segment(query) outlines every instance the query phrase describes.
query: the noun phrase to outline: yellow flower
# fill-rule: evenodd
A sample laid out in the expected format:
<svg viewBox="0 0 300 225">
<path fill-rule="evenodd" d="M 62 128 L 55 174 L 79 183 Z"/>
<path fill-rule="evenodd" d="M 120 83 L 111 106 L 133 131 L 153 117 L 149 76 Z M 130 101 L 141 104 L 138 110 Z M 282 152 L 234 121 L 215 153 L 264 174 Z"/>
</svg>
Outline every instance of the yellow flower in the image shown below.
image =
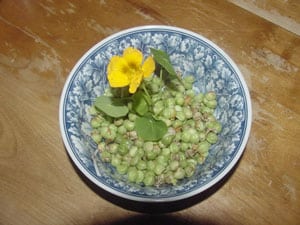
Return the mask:
<svg viewBox="0 0 300 225">
<path fill-rule="evenodd" d="M 108 80 L 111 87 L 122 87 L 129 86 L 129 93 L 135 93 L 137 89 L 140 85 L 143 79 L 148 77 L 154 72 L 155 68 L 155 62 L 151 56 L 147 57 L 145 61 L 143 61 L 143 54 L 138 50 L 131 47 L 125 49 L 122 56 L 113 56 L 110 61 L 107 68 L 108 76 Z"/>
</svg>

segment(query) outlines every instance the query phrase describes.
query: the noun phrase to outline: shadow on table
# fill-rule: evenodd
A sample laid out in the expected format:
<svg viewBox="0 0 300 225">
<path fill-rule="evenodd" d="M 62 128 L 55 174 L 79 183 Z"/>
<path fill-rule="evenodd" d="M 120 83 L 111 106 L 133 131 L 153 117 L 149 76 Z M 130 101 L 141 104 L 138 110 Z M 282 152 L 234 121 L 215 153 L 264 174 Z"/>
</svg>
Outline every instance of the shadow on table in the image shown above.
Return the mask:
<svg viewBox="0 0 300 225">
<path fill-rule="evenodd" d="M 226 176 L 217 183 L 210 188 L 203 192 L 199 194 L 183 200 L 163 203 L 165 202 L 146 203 L 130 200 L 124 199 L 114 195 L 110 193 L 99 187 L 93 183 L 85 176 L 79 170 L 70 158 L 69 159 L 78 175 L 93 191 L 104 199 L 114 204 L 127 210 L 138 212 L 151 214 L 155 214 L 159 215 L 160 214 L 173 212 L 185 209 L 190 207 L 201 202 L 209 197 L 222 187 L 228 180 L 234 172 L 237 167 L 239 163 L 239 161 L 235 166 Z M 209 223 L 203 223 L 205 224 L 212 225 Z M 118 224 L 123 224 L 121 223 L 115 223 Z"/>
<path fill-rule="evenodd" d="M 197 220 L 190 218 L 185 218 L 177 215 L 171 214 L 152 215 L 148 214 L 140 214 L 142 215 L 138 215 L 132 216 L 122 219 L 115 221 L 113 221 L 105 225 L 184 225 L 182 224 L 189 225 L 221 225 L 221 224 L 208 219 L 198 219 L 197 217 Z M 100 222 L 96 222 L 91 224 L 92 225 L 101 225 L 104 223 Z"/>
</svg>

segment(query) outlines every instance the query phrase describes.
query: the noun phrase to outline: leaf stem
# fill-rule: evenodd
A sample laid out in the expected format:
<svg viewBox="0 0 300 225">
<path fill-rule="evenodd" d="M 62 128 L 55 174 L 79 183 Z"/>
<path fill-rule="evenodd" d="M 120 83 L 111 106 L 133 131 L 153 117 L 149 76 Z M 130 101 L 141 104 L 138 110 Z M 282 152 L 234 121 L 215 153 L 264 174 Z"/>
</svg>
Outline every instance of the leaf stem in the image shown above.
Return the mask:
<svg viewBox="0 0 300 225">
<path fill-rule="evenodd" d="M 144 84 L 143 82 L 141 85 L 144 91 L 148 98 L 149 97 L 151 100 L 151 97 L 145 85 Z"/>
<path fill-rule="evenodd" d="M 160 72 L 160 80 L 162 80 L 163 70 L 161 67 Z"/>
</svg>

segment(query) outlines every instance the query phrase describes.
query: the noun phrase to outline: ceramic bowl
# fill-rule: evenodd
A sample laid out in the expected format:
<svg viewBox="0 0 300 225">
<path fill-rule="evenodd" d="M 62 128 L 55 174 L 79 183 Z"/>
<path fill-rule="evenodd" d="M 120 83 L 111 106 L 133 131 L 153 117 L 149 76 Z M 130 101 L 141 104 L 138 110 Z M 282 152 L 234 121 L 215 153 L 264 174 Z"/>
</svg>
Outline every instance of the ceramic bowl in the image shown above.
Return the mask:
<svg viewBox="0 0 300 225">
<path fill-rule="evenodd" d="M 250 133 L 252 112 L 250 95 L 244 79 L 239 69 L 230 57 L 219 47 L 211 41 L 196 33 L 181 28 L 166 26 L 141 26 L 121 31 L 106 38 L 95 45 L 82 56 L 70 73 L 67 79 L 62 92 L 59 111 L 59 118 L 61 134 L 68 154 L 75 165 L 89 181 L 103 190 L 119 198 L 142 202 L 166 202 L 179 201 L 196 195 L 203 192 L 217 183 L 229 173 L 239 160 L 245 148 Z M 184 179 L 174 186 L 166 185 L 159 187 L 148 187 L 130 183 L 115 171 L 109 163 L 103 163 L 97 151 L 97 147 L 90 135 L 91 130 L 89 109 L 96 97 L 102 95 L 108 84 L 106 73 L 106 68 L 110 59 L 114 55 L 122 55 L 124 49 L 130 46 L 139 49 L 146 56 L 150 54 L 150 48 L 162 49 L 168 53 L 175 70 L 180 72 L 183 76 L 192 74 L 195 78 L 194 89 L 199 92 L 216 91 L 218 103 L 215 115 L 223 127 L 217 143 L 212 146 L 205 162 L 197 167 L 195 174 L 188 179 Z"/>
</svg>

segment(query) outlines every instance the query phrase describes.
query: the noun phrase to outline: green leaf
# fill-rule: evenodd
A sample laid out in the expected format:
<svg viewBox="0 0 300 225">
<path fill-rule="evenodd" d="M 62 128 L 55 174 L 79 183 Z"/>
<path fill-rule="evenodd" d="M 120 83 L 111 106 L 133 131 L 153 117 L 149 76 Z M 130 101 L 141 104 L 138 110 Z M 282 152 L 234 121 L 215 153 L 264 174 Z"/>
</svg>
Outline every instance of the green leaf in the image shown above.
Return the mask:
<svg viewBox="0 0 300 225">
<path fill-rule="evenodd" d="M 172 77 L 174 77 L 178 78 L 176 73 L 170 60 L 169 55 L 165 52 L 164 51 L 151 48 L 152 49 L 150 49 L 154 59 L 158 64 L 162 66 L 162 68 L 166 70 Z"/>
<path fill-rule="evenodd" d="M 139 137 L 143 139 L 145 141 L 157 141 L 161 139 L 166 133 L 168 129 L 166 124 L 163 121 L 154 119 L 153 117 L 140 117 L 136 119 L 135 124 L 135 129 Z"/>
<path fill-rule="evenodd" d="M 148 112 L 149 108 L 147 97 L 143 92 L 139 91 L 140 92 L 136 92 L 132 97 L 133 102 L 132 107 L 133 110 L 137 113 L 142 116 L 143 115 Z"/>
<path fill-rule="evenodd" d="M 113 117 L 115 118 L 122 117 L 128 114 L 129 110 L 125 102 L 121 99 L 105 96 L 99 96 L 101 97 L 97 97 L 94 104 L 97 109 L 103 112 L 109 116 Z"/>
</svg>

